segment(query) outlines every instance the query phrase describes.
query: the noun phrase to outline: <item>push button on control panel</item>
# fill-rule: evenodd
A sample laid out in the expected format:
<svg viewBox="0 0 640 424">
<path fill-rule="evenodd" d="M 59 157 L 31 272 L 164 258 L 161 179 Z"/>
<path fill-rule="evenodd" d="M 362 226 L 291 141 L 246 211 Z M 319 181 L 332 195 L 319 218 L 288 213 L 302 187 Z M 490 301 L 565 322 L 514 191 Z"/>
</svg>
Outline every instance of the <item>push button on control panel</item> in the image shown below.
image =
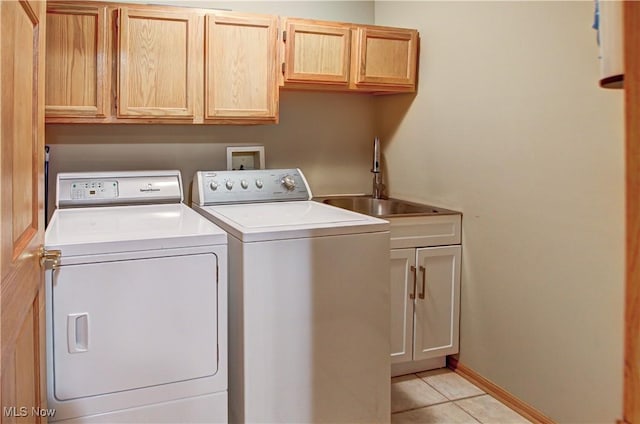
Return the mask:
<svg viewBox="0 0 640 424">
<path fill-rule="evenodd" d="M 75 200 L 90 199 L 94 198 L 99 199 L 109 199 L 118 197 L 118 186 L 116 181 L 79 181 L 71 183 L 71 199 Z"/>
</svg>

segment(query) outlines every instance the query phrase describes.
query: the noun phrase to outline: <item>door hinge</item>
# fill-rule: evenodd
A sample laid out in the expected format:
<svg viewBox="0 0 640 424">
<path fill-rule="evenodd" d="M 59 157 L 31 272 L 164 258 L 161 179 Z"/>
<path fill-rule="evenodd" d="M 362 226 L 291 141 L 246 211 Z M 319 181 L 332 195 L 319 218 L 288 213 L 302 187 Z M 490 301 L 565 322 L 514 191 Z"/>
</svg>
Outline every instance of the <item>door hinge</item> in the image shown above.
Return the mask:
<svg viewBox="0 0 640 424">
<path fill-rule="evenodd" d="M 283 42 L 286 42 L 287 37 L 287 33 L 286 30 L 282 32 L 282 36 Z"/>
<path fill-rule="evenodd" d="M 38 253 L 40 261 L 40 266 L 46 269 L 56 269 L 59 265 L 60 260 L 61 256 L 61 250 L 48 250 L 41 246 Z"/>
</svg>

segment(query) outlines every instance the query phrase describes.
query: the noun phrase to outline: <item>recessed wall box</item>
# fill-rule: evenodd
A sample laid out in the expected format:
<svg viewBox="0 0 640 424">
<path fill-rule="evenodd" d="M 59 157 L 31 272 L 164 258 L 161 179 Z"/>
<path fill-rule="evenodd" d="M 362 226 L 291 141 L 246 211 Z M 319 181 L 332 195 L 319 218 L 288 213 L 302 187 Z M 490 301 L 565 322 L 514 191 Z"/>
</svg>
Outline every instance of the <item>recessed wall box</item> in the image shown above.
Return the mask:
<svg viewBox="0 0 640 424">
<path fill-rule="evenodd" d="M 227 147 L 227 170 L 242 170 L 265 169 L 265 157 L 264 146 L 236 146 L 232 147 Z"/>
</svg>

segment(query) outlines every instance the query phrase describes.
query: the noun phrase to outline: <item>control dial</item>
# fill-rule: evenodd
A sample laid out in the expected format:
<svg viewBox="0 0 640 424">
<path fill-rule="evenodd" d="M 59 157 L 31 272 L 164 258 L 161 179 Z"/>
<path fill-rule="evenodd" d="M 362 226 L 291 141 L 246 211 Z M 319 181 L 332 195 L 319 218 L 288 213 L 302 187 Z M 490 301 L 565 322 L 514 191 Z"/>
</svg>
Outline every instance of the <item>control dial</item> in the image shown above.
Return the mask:
<svg viewBox="0 0 640 424">
<path fill-rule="evenodd" d="M 212 181 L 209 185 L 209 186 L 212 191 L 216 191 L 218 187 L 218 183 L 216 181 Z"/>
<path fill-rule="evenodd" d="M 230 190 L 233 188 L 234 182 L 231 180 L 227 180 L 225 184 L 227 189 Z"/>
<path fill-rule="evenodd" d="M 291 175 L 287 175 L 282 178 L 281 182 L 288 191 L 291 191 L 295 189 L 296 184 L 294 179 Z"/>
<path fill-rule="evenodd" d="M 241 186 L 243 189 L 247 189 L 248 187 L 248 182 L 245 180 L 241 180 Z"/>
<path fill-rule="evenodd" d="M 262 189 L 263 187 L 263 181 L 261 179 L 257 179 L 255 182 L 255 184 L 258 189 Z"/>
</svg>

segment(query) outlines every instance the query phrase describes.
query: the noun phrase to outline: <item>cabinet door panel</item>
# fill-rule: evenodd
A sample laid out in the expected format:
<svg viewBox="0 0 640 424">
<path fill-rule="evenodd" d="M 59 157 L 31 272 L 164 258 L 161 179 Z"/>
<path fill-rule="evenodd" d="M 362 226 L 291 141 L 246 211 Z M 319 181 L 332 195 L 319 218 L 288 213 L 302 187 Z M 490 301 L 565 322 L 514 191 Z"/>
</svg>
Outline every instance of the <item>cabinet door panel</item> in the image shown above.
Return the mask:
<svg viewBox="0 0 640 424">
<path fill-rule="evenodd" d="M 356 84 L 390 85 L 415 87 L 418 36 L 416 30 L 390 30 L 366 28 L 358 28 L 358 43 L 359 49 L 357 57 L 357 68 Z"/>
<path fill-rule="evenodd" d="M 50 3 L 47 10 L 46 53 L 45 112 L 47 117 L 104 117 L 108 92 L 108 35 L 107 6 L 76 5 Z"/>
<path fill-rule="evenodd" d="M 413 318 L 414 300 L 409 297 L 414 293 L 415 270 L 410 269 L 415 266 L 416 249 L 393 249 L 390 255 L 390 297 L 391 319 L 391 362 L 395 363 L 411 361 L 412 357 L 413 336 Z"/>
<path fill-rule="evenodd" d="M 414 349 L 414 360 L 428 359 L 458 352 L 459 301 L 460 295 L 460 270 L 461 246 L 448 246 L 422 249 L 417 249 L 417 265 L 418 269 L 417 288 L 417 297 L 415 305 Z"/>
<path fill-rule="evenodd" d="M 206 15 L 206 77 L 205 90 L 207 119 L 224 118 L 258 118 L 275 120 L 277 113 L 277 105 L 278 97 L 276 53 L 277 39 L 277 17 L 271 16 L 232 14 L 234 15 Z"/>
<path fill-rule="evenodd" d="M 285 42 L 285 82 L 307 82 L 337 84 L 348 84 L 349 74 L 351 29 L 347 26 L 338 24 L 320 23 L 314 24 L 314 21 L 299 21 L 291 19 L 287 23 L 287 38 Z"/>
<path fill-rule="evenodd" d="M 194 116 L 195 50 L 195 15 L 187 13 L 169 13 L 121 8 L 120 13 L 118 91 L 118 117 L 139 117 L 190 118 Z"/>
</svg>

